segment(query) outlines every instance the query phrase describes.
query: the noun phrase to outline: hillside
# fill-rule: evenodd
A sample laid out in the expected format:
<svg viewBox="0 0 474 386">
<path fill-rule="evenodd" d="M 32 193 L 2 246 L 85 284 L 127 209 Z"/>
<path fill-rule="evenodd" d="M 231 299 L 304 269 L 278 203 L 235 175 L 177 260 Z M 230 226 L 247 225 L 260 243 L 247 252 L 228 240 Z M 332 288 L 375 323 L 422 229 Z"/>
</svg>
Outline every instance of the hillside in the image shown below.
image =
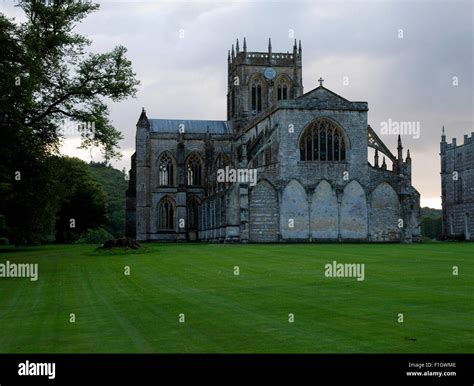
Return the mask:
<svg viewBox="0 0 474 386">
<path fill-rule="evenodd" d="M 423 207 L 422 209 L 421 207 L 421 216 L 424 217 L 441 217 L 442 215 L 442 210 L 440 209 L 431 208 L 427 207 Z"/>
<path fill-rule="evenodd" d="M 108 224 L 104 228 L 115 237 L 123 237 L 125 229 L 125 193 L 127 188 L 128 182 L 125 178 L 125 174 L 121 171 L 105 165 L 102 163 L 92 163 L 89 164 L 90 169 L 98 183 L 100 183 L 107 194 L 108 210 Z"/>
<path fill-rule="evenodd" d="M 421 233 L 424 238 L 433 239 L 439 239 L 441 235 L 442 231 L 442 210 L 427 207 L 423 207 L 421 210 Z"/>
</svg>

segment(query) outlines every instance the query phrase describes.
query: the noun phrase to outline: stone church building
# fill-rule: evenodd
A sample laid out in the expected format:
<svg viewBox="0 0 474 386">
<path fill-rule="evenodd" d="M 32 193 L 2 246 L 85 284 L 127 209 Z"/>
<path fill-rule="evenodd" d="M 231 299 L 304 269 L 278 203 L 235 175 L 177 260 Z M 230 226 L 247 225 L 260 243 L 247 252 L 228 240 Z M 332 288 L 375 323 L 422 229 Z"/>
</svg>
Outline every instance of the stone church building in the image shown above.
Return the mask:
<svg viewBox="0 0 474 386">
<path fill-rule="evenodd" d="M 465 134 L 463 144 L 458 145 L 455 137 L 451 143 L 447 143 L 445 132 L 443 127 L 440 146 L 441 168 L 442 196 L 442 222 L 443 236 L 447 238 L 457 238 L 461 237 L 467 240 L 472 240 L 474 229 L 474 132 L 470 137 Z"/>
<path fill-rule="evenodd" d="M 404 156 L 400 137 L 396 156 L 392 154 L 368 124 L 368 102 L 350 101 L 324 87 L 322 78 L 318 87 L 304 93 L 302 78 L 302 48 L 295 41 L 292 52 L 282 53 L 273 52 L 270 40 L 267 52 L 250 52 L 244 38 L 242 50 L 238 43 L 228 52 L 227 119 L 222 121 L 148 118 L 144 109 L 136 126 L 136 151 L 133 156 L 127 198 L 127 235 L 145 241 L 273 242 L 361 241 L 384 242 L 412 242 L 420 239 L 419 212 L 419 194 L 411 183 L 411 160 L 409 152 Z M 368 161 L 368 148 L 373 148 L 374 158 Z"/>
</svg>

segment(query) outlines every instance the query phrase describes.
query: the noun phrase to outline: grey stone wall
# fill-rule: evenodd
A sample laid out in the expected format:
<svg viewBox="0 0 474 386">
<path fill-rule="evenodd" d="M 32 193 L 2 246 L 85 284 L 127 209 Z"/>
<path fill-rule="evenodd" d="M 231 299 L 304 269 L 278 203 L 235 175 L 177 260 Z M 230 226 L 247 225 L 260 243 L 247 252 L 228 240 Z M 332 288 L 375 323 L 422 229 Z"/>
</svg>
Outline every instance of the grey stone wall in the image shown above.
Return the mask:
<svg viewBox="0 0 474 386">
<path fill-rule="evenodd" d="M 455 138 L 449 145 L 446 141 L 445 136 L 442 136 L 440 157 L 441 161 L 442 209 L 443 207 L 443 233 L 445 237 L 455 237 L 464 236 L 464 238 L 472 240 L 474 231 L 474 132 L 470 136 L 464 135 L 464 143 L 458 146 Z"/>
<path fill-rule="evenodd" d="M 347 240 L 364 240 L 368 239 L 368 221 L 367 216 L 368 212 L 366 194 L 362 187 L 357 181 L 353 180 L 344 188 L 341 204 L 340 219 L 340 234 L 342 239 Z"/>
<path fill-rule="evenodd" d="M 241 81 L 237 105 L 238 111 L 230 112 L 232 120 L 229 124 L 235 129 L 232 134 L 190 133 L 183 134 L 150 132 L 150 126 L 143 113 L 137 125 L 136 146 L 136 162 L 132 166 L 135 178 L 127 200 L 127 217 L 129 233 L 133 234 L 133 227 L 138 240 L 183 241 L 188 240 L 187 229 L 180 229 L 177 222 L 183 218 L 187 224 L 187 203 L 190 196 L 198 197 L 200 203 L 198 236 L 200 240 L 216 242 L 250 242 L 337 241 L 412 242 L 420 239 L 419 212 L 419 194 L 411 184 L 411 159 L 404 161 L 401 148 L 395 171 L 373 166 L 368 163 L 368 106 L 366 102 L 350 102 L 322 86 L 302 95 L 300 52 L 297 56 L 285 55 L 280 58 L 252 56 L 248 53 L 232 58 L 229 64 L 229 83 L 234 73 L 240 72 Z M 343 133 L 346 144 L 346 159 L 340 162 L 300 160 L 299 141 L 305 130 L 318 119 L 331 120 Z M 266 82 L 266 110 L 254 117 L 248 112 L 250 78 L 261 75 L 266 66 L 274 66 L 279 76 L 287 76 L 293 83 L 297 98 L 285 101 L 275 101 L 272 82 Z M 256 168 L 259 183 L 255 187 L 248 183 L 217 183 L 217 169 L 221 167 L 222 154 L 227 156 L 227 165 L 236 168 Z M 170 197 L 176 205 L 175 216 L 176 226 L 174 230 L 163 232 L 158 229 L 158 206 L 163 197 Z M 191 187 L 186 184 L 186 159 L 194 152 L 200 155 L 204 165 L 204 179 L 201 187 Z M 175 186 L 159 187 L 158 174 L 159 159 L 165 151 L 175 160 Z M 472 172 L 462 169 L 462 180 L 468 196 L 472 185 Z M 461 222 L 455 213 L 454 228 L 457 232 Z M 444 177 L 445 190 L 453 189 Z M 446 158 L 448 170 L 453 161 Z"/>
<path fill-rule="evenodd" d="M 420 236 L 419 217 L 419 193 L 411 186 L 410 161 L 399 160 L 400 173 L 369 165 L 367 161 L 368 136 L 367 125 L 367 104 L 363 102 L 349 102 L 320 87 L 296 100 L 285 104 L 261 118 L 246 129 L 245 140 L 255 141 L 264 132 L 276 128 L 277 135 L 268 135 L 268 143 L 277 140 L 277 144 L 270 143 L 269 148 L 278 150 L 271 166 L 258 167 L 259 177 L 267 179 L 278 189 L 280 202 L 280 241 L 353 240 L 382 241 L 418 241 Z M 300 160 L 299 141 L 303 132 L 311 123 L 320 118 L 329 119 L 338 125 L 345 134 L 348 145 L 345 162 L 317 162 Z M 288 226 L 288 220 L 294 220 L 293 229 Z M 260 165 L 257 151 L 253 159 Z"/>
<path fill-rule="evenodd" d="M 312 239 L 331 240 L 338 240 L 340 235 L 339 230 L 339 206 L 335 189 L 330 184 L 327 180 L 322 180 L 316 187 L 312 196 L 310 211 L 310 226 Z"/>
<path fill-rule="evenodd" d="M 264 180 L 261 180 L 251 191 L 250 197 L 249 214 L 249 233 L 250 241 L 255 242 L 274 242 L 278 241 L 279 225 L 279 217 L 278 196 L 277 192 L 271 184 Z"/>
<path fill-rule="evenodd" d="M 258 115 L 258 111 L 252 111 L 251 104 L 251 88 L 254 80 L 258 80 L 262 86 L 262 107 L 264 111 L 277 103 L 277 87 L 280 80 L 285 80 L 289 86 L 288 95 L 290 99 L 298 97 L 303 93 L 302 74 L 302 52 L 294 45 L 292 53 L 278 53 L 272 52 L 270 46 L 268 52 L 252 52 L 245 50 L 239 51 L 229 57 L 228 66 L 228 85 L 227 102 L 228 110 L 227 119 L 234 122 L 236 131 L 240 132 L 245 125 L 251 120 Z M 273 79 L 267 79 L 264 75 L 264 70 L 269 67 L 275 69 L 278 75 Z"/>
<path fill-rule="evenodd" d="M 382 182 L 377 187 L 370 195 L 370 236 L 372 241 L 399 241 L 401 237 L 401 229 L 399 225 L 400 213 L 400 203 L 399 198 L 396 192 L 390 184 L 386 182 Z"/>
</svg>

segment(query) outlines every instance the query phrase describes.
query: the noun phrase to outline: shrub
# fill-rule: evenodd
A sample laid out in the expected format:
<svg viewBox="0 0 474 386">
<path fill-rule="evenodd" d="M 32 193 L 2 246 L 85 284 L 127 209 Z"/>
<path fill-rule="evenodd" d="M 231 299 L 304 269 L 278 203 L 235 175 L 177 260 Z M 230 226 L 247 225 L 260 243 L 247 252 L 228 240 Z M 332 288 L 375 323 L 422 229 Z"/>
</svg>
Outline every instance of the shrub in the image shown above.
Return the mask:
<svg viewBox="0 0 474 386">
<path fill-rule="evenodd" d="M 83 244 L 101 244 L 114 237 L 108 231 L 100 227 L 95 229 L 90 229 L 83 233 L 80 238 L 76 242 L 76 243 Z"/>
</svg>

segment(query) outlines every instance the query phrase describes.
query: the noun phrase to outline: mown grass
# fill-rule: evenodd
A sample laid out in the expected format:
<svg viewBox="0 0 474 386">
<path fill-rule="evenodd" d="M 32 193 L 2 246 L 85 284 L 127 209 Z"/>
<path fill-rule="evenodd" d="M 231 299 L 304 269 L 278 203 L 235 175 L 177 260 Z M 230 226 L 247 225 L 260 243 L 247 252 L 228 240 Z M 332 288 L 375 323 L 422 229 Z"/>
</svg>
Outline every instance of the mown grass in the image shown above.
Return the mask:
<svg viewBox="0 0 474 386">
<path fill-rule="evenodd" d="M 141 250 L 99 251 L 92 245 L 55 245 L 26 248 L 1 247 L 0 262 L 39 263 L 39 280 L 35 282 L 22 278 L 0 278 L 0 353 L 29 352 L 68 353 L 72 352 L 255 353 L 317 353 L 474 352 L 474 243 L 434 243 L 411 245 L 387 244 L 304 244 L 262 245 L 164 244 L 148 244 Z M 326 278 L 324 265 L 334 260 L 340 263 L 365 263 L 365 281 L 352 278 Z M 70 323 L 70 313 L 75 313 L 76 323 Z M 294 314 L 294 323 L 287 322 L 289 313 Z M 181 312 L 185 315 L 185 323 L 178 323 Z M 239 266 L 240 275 L 234 276 L 234 266 Z M 459 275 L 453 275 L 453 266 L 459 267 Z M 397 323 L 400 312 L 404 317 L 404 323 Z M 126 266 L 130 267 L 130 276 L 123 274 Z"/>
</svg>

